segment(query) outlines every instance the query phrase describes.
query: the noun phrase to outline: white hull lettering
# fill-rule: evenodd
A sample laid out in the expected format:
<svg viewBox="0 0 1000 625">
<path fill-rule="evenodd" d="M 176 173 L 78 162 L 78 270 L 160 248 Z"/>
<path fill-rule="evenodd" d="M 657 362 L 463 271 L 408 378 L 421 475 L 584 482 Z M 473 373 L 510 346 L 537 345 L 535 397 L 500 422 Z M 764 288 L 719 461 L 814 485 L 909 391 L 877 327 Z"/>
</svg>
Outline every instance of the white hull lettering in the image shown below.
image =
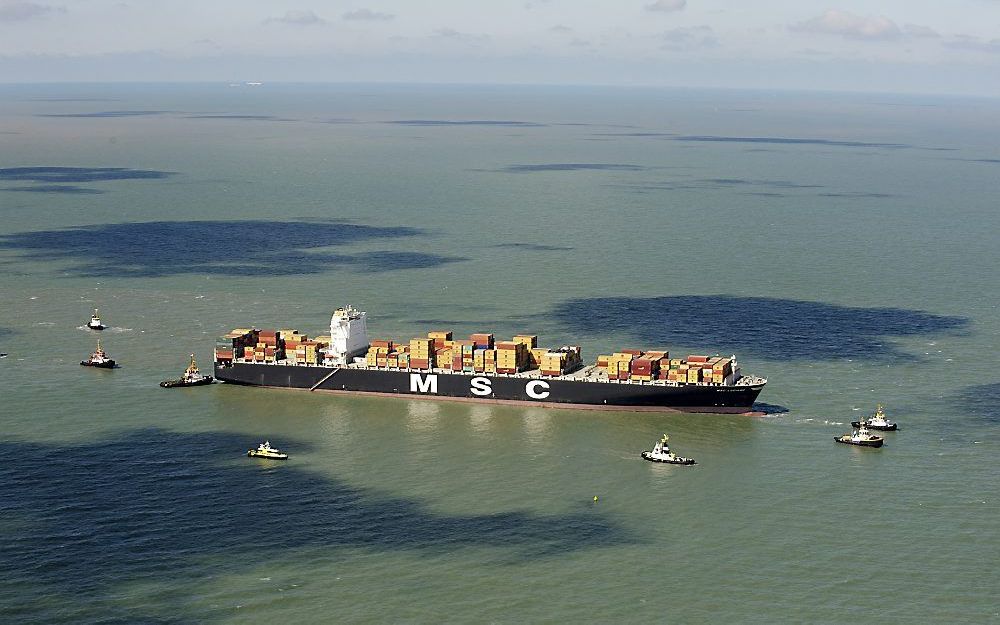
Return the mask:
<svg viewBox="0 0 1000 625">
<path fill-rule="evenodd" d="M 547 382 L 539 380 L 535 380 L 528 383 L 525 388 L 525 392 L 530 398 L 537 399 L 546 399 L 550 394 L 549 390 L 549 385 Z M 544 390 L 537 390 L 539 389 L 546 389 Z"/>
<path fill-rule="evenodd" d="M 483 377 L 474 377 L 470 382 L 470 391 L 477 396 L 487 396 L 492 394 L 491 381 L 490 379 Z"/>
<path fill-rule="evenodd" d="M 431 374 L 423 377 L 419 374 L 410 374 L 410 392 L 431 393 L 437 394 L 438 392 L 437 375 Z"/>
</svg>

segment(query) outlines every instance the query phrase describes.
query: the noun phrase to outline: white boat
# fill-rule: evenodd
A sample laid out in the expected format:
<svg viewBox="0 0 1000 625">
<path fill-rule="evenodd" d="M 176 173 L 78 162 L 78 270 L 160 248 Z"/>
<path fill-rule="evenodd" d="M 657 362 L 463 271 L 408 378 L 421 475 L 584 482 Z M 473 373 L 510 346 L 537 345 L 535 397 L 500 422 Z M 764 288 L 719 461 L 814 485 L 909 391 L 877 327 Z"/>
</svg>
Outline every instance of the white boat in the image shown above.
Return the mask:
<svg viewBox="0 0 1000 625">
<path fill-rule="evenodd" d="M 883 445 L 884 441 L 883 437 L 873 434 L 862 422 L 852 433 L 834 437 L 835 442 L 859 446 L 880 447 Z"/>
<path fill-rule="evenodd" d="M 259 445 L 256 449 L 247 450 L 247 457 L 258 457 L 268 459 L 279 459 L 283 460 L 288 458 L 287 454 L 282 452 L 278 449 L 271 446 L 268 440 Z"/>
<path fill-rule="evenodd" d="M 887 419 L 881 404 L 878 404 L 876 410 L 869 418 L 862 422 L 856 421 L 852 422 L 852 427 L 859 428 L 863 423 L 868 429 L 883 431 L 897 431 L 897 424 Z"/>
<path fill-rule="evenodd" d="M 106 326 L 102 324 L 98 309 L 94 309 L 94 313 L 89 321 L 86 326 L 88 329 L 100 331 L 106 328 Z"/>
<path fill-rule="evenodd" d="M 665 433 L 660 440 L 655 445 L 651 451 L 643 451 L 641 457 L 649 461 L 673 464 L 686 465 L 691 465 L 696 464 L 694 459 L 678 456 L 671 451 L 668 445 L 669 436 Z"/>
</svg>

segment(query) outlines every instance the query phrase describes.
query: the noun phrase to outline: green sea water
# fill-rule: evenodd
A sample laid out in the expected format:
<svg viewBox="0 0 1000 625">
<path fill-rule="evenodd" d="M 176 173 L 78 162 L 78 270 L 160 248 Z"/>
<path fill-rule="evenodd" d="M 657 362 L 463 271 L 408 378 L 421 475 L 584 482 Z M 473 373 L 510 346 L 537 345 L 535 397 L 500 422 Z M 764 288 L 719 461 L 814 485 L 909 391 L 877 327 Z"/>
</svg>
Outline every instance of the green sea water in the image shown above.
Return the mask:
<svg viewBox="0 0 1000 625">
<path fill-rule="evenodd" d="M 0 471 L 0 606 L 8 623 L 184 622 L 793 622 L 1000 622 L 999 353 L 1000 101 L 915 96 L 582 88 L 345 85 L 7 85 L 0 87 L 0 348 L 0 439 L 6 461 Z M 164 391 L 156 383 L 181 372 L 191 351 L 208 367 L 216 337 L 236 326 L 287 327 L 322 334 L 333 308 L 349 303 L 368 312 L 372 336 L 403 339 L 435 329 L 539 334 L 542 345 L 582 344 L 586 358 L 621 347 L 667 347 L 674 353 L 736 353 L 746 372 L 768 377 L 759 417 L 583 411 L 337 396 L 225 386 Z M 850 448 L 832 441 L 881 402 L 901 427 L 880 450 Z M 96 306 L 110 327 L 100 338 L 122 368 L 105 372 L 79 367 L 97 338 L 81 327 Z M 638 458 L 664 431 L 696 467 L 655 466 Z M 267 437 L 292 455 L 284 465 L 247 459 L 244 451 Z"/>
</svg>

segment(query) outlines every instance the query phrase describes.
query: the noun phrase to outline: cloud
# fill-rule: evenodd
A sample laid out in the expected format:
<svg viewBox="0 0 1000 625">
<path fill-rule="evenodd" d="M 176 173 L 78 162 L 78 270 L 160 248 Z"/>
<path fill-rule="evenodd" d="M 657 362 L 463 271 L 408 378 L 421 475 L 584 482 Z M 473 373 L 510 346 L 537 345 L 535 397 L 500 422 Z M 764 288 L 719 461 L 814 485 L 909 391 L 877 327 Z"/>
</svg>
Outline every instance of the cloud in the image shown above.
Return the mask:
<svg viewBox="0 0 1000 625">
<path fill-rule="evenodd" d="M 941 35 L 936 31 L 928 27 L 909 23 L 904 25 L 904 31 L 907 36 L 917 38 L 939 38 Z"/>
<path fill-rule="evenodd" d="M 687 4 L 686 0 L 656 0 L 655 2 L 645 5 L 645 10 L 653 12 L 673 12 L 683 10 Z"/>
<path fill-rule="evenodd" d="M 394 15 L 375 11 L 365 8 L 347 12 L 342 15 L 343 20 L 370 21 L 390 21 L 394 19 Z"/>
<path fill-rule="evenodd" d="M 662 33 L 660 37 L 663 41 L 662 49 L 673 50 L 683 50 L 687 49 L 713 47 L 719 44 L 715 36 L 714 32 L 709 26 L 698 26 L 689 28 L 678 28 L 669 30 Z"/>
<path fill-rule="evenodd" d="M 488 40 L 490 36 L 483 34 L 477 34 L 460 32 L 452 28 L 441 28 L 434 30 L 433 37 L 440 39 L 447 39 L 459 41 L 474 42 L 478 42 Z"/>
<path fill-rule="evenodd" d="M 64 12 L 67 10 L 62 7 L 57 7 L 30 2 L 4 2 L 0 4 L 0 21 L 22 21 L 40 17 L 52 12 Z"/>
<path fill-rule="evenodd" d="M 552 26 L 547 30 L 552 33 L 563 34 L 571 34 L 575 31 L 571 28 L 564 25 L 559 24 Z"/>
<path fill-rule="evenodd" d="M 848 39 L 863 40 L 884 40 L 897 38 L 902 34 L 900 28 L 891 20 L 884 16 L 860 16 L 846 11 L 836 10 L 828 10 L 821 16 L 791 25 L 790 30 L 801 32 L 838 35 Z"/>
<path fill-rule="evenodd" d="M 264 23 L 281 23 L 300 26 L 322 24 L 327 22 L 312 11 L 289 10 L 281 17 L 274 17 L 266 19 Z"/>
<path fill-rule="evenodd" d="M 943 44 L 951 49 L 991 53 L 1000 53 L 1000 38 L 987 41 L 975 36 L 965 35 L 957 35 Z"/>
</svg>

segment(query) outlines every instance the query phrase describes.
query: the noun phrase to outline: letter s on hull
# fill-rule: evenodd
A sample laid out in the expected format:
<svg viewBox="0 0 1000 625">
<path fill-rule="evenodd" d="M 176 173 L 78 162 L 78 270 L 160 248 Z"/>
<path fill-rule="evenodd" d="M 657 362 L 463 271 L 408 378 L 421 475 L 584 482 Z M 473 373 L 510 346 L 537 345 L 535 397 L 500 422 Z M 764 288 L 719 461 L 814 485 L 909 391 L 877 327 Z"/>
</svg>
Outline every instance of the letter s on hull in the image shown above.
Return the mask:
<svg viewBox="0 0 1000 625">
<path fill-rule="evenodd" d="M 483 377 L 476 377 L 471 379 L 470 384 L 470 391 L 477 396 L 487 396 L 492 394 L 491 381 L 490 379 Z"/>
<path fill-rule="evenodd" d="M 419 374 L 410 373 L 410 392 L 431 393 L 437 394 L 438 392 L 437 375 L 432 374 L 428 375 L 424 378 Z"/>
<path fill-rule="evenodd" d="M 528 383 L 525 388 L 526 393 L 530 398 L 542 400 L 548 397 L 550 393 L 547 389 L 549 389 L 549 385 L 547 382 L 539 380 L 535 380 Z M 540 391 L 537 389 L 545 389 Z"/>
</svg>

